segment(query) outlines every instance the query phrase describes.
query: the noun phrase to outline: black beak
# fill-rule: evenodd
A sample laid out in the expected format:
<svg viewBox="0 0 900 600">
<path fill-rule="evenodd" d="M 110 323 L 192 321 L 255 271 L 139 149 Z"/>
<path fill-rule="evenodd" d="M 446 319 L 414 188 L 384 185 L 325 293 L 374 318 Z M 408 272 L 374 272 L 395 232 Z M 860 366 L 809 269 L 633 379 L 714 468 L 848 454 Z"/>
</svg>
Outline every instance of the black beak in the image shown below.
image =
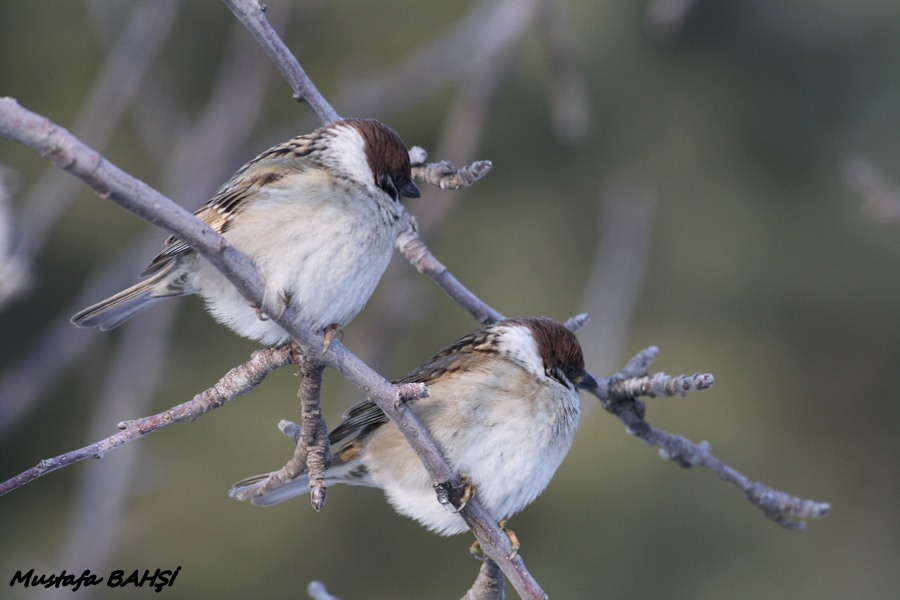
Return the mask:
<svg viewBox="0 0 900 600">
<path fill-rule="evenodd" d="M 414 182 L 411 180 L 401 186 L 399 192 L 401 197 L 414 198 L 419 198 L 421 194 L 418 188 Z"/>
<path fill-rule="evenodd" d="M 576 387 L 583 389 L 590 390 L 598 388 L 598 383 L 594 377 L 590 373 L 586 372 L 584 374 L 576 384 Z"/>
</svg>

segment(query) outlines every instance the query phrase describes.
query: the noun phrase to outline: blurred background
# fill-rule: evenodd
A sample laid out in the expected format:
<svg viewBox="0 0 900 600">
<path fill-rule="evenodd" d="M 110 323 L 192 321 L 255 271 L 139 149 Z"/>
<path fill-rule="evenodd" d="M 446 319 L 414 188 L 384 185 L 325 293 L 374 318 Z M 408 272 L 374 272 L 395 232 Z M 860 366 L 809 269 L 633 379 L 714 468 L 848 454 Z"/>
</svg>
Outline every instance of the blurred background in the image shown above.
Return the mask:
<svg viewBox="0 0 900 600">
<path fill-rule="evenodd" d="M 593 374 L 608 376 L 643 346 L 660 346 L 655 371 L 713 373 L 717 382 L 709 392 L 648 401 L 648 420 L 656 427 L 710 443 L 715 454 L 747 476 L 798 496 L 833 503 L 832 514 L 801 532 L 782 530 L 712 472 L 667 464 L 585 395 L 584 417 L 572 451 L 547 491 L 513 521 L 527 566 L 554 598 L 893 598 L 900 587 L 900 405 L 896 382 L 900 350 L 900 4 L 890 0 L 702 0 L 512 1 L 439 3 L 269 0 L 267 15 L 340 114 L 381 118 L 436 160 L 492 160 L 495 168 L 484 181 L 461 193 L 434 189 L 407 203 L 433 252 L 473 291 L 503 314 L 566 317 L 589 311 L 593 322 L 579 333 Z M 294 370 L 285 367 L 248 395 L 193 422 L 172 426 L 106 456 L 50 474 L 0 499 L 0 582 L 22 570 L 108 573 L 182 566 L 169 598 L 304 597 L 308 581 L 321 580 L 341 599 L 460 598 L 479 569 L 468 555 L 469 537 L 439 538 L 392 512 L 377 490 L 332 487 L 322 514 L 302 499 L 265 510 L 229 499 L 224 492 L 237 479 L 283 466 L 293 448 L 275 428 L 279 418 L 299 419 Z M 165 410 L 209 387 L 257 347 L 212 322 L 194 297 L 159 305 L 113 333 L 79 330 L 68 324 L 69 315 L 131 283 L 160 247 L 166 235 L 91 192 L 26 148 L 0 139 L 3 191 L 0 195 L 0 478 L 7 479 L 39 461 L 113 434 L 117 422 Z M 0 92 L 71 130 L 117 165 L 193 210 L 243 163 L 271 145 L 318 126 L 224 4 L 167 0 L 52 2 L 5 0 L 0 5 Z M 399 377 L 441 347 L 476 327 L 474 320 L 398 255 L 370 304 L 347 330 L 344 342 L 388 378 Z M 361 396 L 330 372 L 323 401 L 330 423 Z M 101 586 L 79 590 L 77 597 L 121 598 L 127 591 Z M 15 586 L 3 595 L 33 598 L 36 591 Z"/>
</svg>

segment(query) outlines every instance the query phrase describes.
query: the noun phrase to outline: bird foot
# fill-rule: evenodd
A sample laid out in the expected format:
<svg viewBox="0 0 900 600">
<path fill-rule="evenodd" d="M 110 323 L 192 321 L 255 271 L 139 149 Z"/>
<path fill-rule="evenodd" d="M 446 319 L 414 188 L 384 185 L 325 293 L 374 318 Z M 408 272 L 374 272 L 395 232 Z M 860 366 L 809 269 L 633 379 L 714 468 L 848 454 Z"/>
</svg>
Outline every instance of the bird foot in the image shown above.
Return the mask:
<svg viewBox="0 0 900 600">
<path fill-rule="evenodd" d="M 254 309 L 259 320 L 266 321 L 270 319 L 270 314 L 277 320 L 281 318 L 285 313 L 292 300 L 293 293 L 288 291 L 280 291 L 277 295 L 277 301 L 274 313 L 267 313 L 263 312 L 263 307 L 267 306 L 267 294 L 264 294 L 262 305 L 255 304 L 251 305 Z"/>
<path fill-rule="evenodd" d="M 461 484 L 458 486 L 453 486 L 450 481 L 442 482 L 433 486 L 437 495 L 439 501 L 444 508 L 457 512 L 461 511 L 466 504 L 476 494 L 476 488 L 469 478 L 465 475 L 461 475 Z"/>
<path fill-rule="evenodd" d="M 335 336 L 340 342 L 343 338 L 344 333 L 342 327 L 338 324 L 332 324 L 324 327 L 324 341 L 321 354 L 320 356 L 324 356 L 327 352 Z"/>
<path fill-rule="evenodd" d="M 507 519 L 503 519 L 497 523 L 498 525 L 509 540 L 511 545 L 511 552 L 508 558 L 511 559 L 515 558 L 519 550 L 521 545 L 517 536 L 513 530 L 506 528 Z M 484 558 L 479 541 L 476 538 L 476 541 L 472 543 L 469 549 L 469 552 L 473 559 L 483 562 Z"/>
</svg>

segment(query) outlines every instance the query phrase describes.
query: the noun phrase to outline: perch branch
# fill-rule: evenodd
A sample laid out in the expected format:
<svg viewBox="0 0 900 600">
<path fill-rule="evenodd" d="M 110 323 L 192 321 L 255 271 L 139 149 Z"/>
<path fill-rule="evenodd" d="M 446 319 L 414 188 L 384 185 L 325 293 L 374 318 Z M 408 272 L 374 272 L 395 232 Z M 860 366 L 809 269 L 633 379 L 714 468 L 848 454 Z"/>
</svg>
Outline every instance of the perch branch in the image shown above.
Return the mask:
<svg viewBox="0 0 900 600">
<path fill-rule="evenodd" d="M 302 327 L 295 308 L 290 306 L 271 309 L 263 304 L 263 282 L 253 266 L 222 237 L 198 219 L 158 192 L 120 170 L 59 126 L 21 107 L 12 99 L 0 97 L 0 135 L 31 147 L 96 190 L 101 196 L 112 200 L 144 219 L 164 229 L 187 243 L 221 272 L 249 302 L 262 307 L 262 312 L 287 331 L 306 353 L 323 349 L 324 338 Z M 397 426 L 424 464 L 434 484 L 450 482 L 456 487 L 460 484 L 458 475 L 453 472 L 429 433 L 401 399 L 402 390 L 395 387 L 346 349 L 341 342 L 333 339 L 320 360 L 369 396 Z M 483 508 L 477 497 L 467 503 L 461 514 L 478 539 L 484 553 L 498 563 L 519 593 L 526 599 L 546 597 L 518 555 L 513 556 L 509 540 Z M 45 472 L 60 467 L 43 462 L 37 467 Z"/>
</svg>

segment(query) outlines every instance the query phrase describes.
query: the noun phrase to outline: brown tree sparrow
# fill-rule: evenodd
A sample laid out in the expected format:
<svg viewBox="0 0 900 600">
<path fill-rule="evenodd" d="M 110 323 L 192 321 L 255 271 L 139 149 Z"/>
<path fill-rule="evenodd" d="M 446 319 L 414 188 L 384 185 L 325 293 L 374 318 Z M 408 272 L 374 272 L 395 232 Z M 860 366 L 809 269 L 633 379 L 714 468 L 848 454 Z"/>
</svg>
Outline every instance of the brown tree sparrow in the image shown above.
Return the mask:
<svg viewBox="0 0 900 600">
<path fill-rule="evenodd" d="M 458 340 L 396 383 L 426 383 L 429 395 L 408 405 L 433 435 L 452 467 L 468 479 L 487 512 L 498 521 L 522 510 L 543 491 L 570 448 L 579 418 L 580 406 L 578 387 L 596 387 L 594 379 L 585 371 L 581 348 L 574 334 L 558 322 L 544 318 L 514 318 L 495 323 Z M 457 534 L 468 529 L 461 515 L 440 505 L 428 473 L 398 430 L 373 402 L 367 400 L 350 408 L 329 438 L 335 449 L 332 465 L 325 471 L 327 483 L 382 487 L 394 509 L 441 535 Z M 252 500 L 257 505 L 267 506 L 309 492 L 308 476 L 302 475 Z M 230 494 L 264 479 L 266 474 L 236 483 Z"/>
<path fill-rule="evenodd" d="M 216 195 L 195 213 L 254 263 L 265 283 L 265 292 L 292 304 L 299 310 L 305 325 L 316 331 L 350 322 L 366 304 L 389 261 L 399 227 L 400 197 L 419 197 L 419 191 L 412 180 L 408 151 L 396 131 L 375 120 L 350 119 L 331 123 L 307 135 L 300 136 L 269 149 L 241 167 Z M 210 314 L 240 335 L 268 344 L 280 343 L 289 337 L 281 327 L 261 316 L 213 266 L 176 238 L 170 236 L 164 248 L 143 273 L 147 279 L 73 316 L 74 325 L 110 330 L 147 307 L 167 297 L 196 294 L 204 298 Z"/>
</svg>

